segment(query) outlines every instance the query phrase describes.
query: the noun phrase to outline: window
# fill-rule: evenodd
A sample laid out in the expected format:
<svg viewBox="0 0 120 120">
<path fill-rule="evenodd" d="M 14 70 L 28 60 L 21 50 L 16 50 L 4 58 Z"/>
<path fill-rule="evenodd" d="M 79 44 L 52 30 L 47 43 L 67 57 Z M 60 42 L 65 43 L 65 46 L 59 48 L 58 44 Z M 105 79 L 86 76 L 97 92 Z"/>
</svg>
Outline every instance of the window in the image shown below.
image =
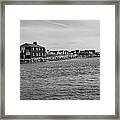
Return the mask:
<svg viewBox="0 0 120 120">
<path fill-rule="evenodd" d="M 29 52 L 29 49 L 26 49 L 26 52 Z"/>
<path fill-rule="evenodd" d="M 33 50 L 34 52 L 34 47 Z"/>
<path fill-rule="evenodd" d="M 22 46 L 21 51 L 23 51 L 24 54 L 25 50 L 25 47 L 23 47 Z"/>
<path fill-rule="evenodd" d="M 38 51 L 38 48 L 35 49 Z"/>
<path fill-rule="evenodd" d="M 30 52 L 26 52 L 26 55 L 30 55 Z"/>
<path fill-rule="evenodd" d="M 34 56 L 35 56 L 34 52 L 33 55 Z"/>
<path fill-rule="evenodd" d="M 38 53 L 36 53 L 36 56 L 38 56 Z"/>
</svg>

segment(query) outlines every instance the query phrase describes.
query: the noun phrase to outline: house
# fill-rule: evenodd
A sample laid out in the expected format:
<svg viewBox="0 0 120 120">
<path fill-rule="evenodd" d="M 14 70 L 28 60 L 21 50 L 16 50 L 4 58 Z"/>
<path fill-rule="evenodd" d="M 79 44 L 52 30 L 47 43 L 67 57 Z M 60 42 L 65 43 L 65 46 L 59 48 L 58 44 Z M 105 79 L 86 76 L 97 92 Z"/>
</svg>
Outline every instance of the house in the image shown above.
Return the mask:
<svg viewBox="0 0 120 120">
<path fill-rule="evenodd" d="M 95 57 L 100 57 L 100 52 L 95 52 Z"/>
<path fill-rule="evenodd" d="M 53 50 L 51 51 L 47 50 L 47 56 L 54 55 L 52 56 L 57 55 L 55 56 L 62 55 L 66 55 L 70 52 L 66 50 L 61 50 L 57 51 Z"/>
<path fill-rule="evenodd" d="M 94 50 L 82 50 L 84 51 L 80 51 L 79 54 L 80 56 L 85 57 L 94 57 L 96 53 L 96 51 Z M 96 56 L 97 56 L 97 55 L 96 54 Z"/>
<path fill-rule="evenodd" d="M 74 50 L 69 53 L 73 54 L 78 54 L 79 52 L 79 50 Z"/>
<path fill-rule="evenodd" d="M 59 52 L 57 51 L 49 51 L 48 55 L 49 54 L 51 54 L 55 55 Z"/>
<path fill-rule="evenodd" d="M 38 45 L 37 42 L 33 42 L 33 44 L 26 43 L 21 45 L 20 46 L 20 59 L 23 60 L 32 60 L 40 58 L 44 58 L 45 56 L 45 52 L 46 54 L 45 50 L 46 52 L 45 47 Z"/>
<path fill-rule="evenodd" d="M 68 55 L 69 53 L 69 51 L 68 50 L 64 50 L 64 55 Z"/>
</svg>

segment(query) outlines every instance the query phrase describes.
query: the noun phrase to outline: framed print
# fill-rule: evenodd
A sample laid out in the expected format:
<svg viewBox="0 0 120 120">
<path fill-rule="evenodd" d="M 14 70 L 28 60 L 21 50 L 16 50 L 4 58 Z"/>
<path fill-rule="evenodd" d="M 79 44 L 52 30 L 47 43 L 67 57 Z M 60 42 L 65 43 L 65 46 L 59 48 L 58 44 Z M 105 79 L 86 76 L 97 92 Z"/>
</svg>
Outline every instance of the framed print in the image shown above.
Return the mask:
<svg viewBox="0 0 120 120">
<path fill-rule="evenodd" d="M 5 1 L 1 2 L 1 50 L 1 114 L 1 118 L 4 119 L 119 119 L 119 42 L 119 1 L 109 1 L 105 0 L 99 1 L 59 1 L 54 1 Z"/>
</svg>

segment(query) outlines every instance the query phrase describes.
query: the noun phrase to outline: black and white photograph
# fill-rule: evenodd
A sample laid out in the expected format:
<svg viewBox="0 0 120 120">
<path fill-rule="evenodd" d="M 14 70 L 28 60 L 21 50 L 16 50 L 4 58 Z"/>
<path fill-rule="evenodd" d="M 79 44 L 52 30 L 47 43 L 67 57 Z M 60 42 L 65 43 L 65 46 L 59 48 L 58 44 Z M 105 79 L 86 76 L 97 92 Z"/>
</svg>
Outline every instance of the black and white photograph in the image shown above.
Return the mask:
<svg viewBox="0 0 120 120">
<path fill-rule="evenodd" d="M 20 100 L 100 100 L 100 20 L 20 20 Z"/>
</svg>

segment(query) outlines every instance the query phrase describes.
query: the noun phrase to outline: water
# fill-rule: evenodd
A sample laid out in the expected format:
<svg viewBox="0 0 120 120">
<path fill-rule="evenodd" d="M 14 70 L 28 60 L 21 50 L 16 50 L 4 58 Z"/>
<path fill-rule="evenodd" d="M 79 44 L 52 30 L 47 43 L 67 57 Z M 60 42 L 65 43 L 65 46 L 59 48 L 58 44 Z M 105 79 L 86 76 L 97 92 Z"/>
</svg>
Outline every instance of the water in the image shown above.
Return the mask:
<svg viewBox="0 0 120 120">
<path fill-rule="evenodd" d="M 100 98 L 100 59 L 98 58 L 80 58 L 82 59 L 77 59 L 65 60 L 57 61 L 45 62 L 22 64 L 20 66 L 20 99 L 23 100 L 99 100 Z"/>
</svg>

